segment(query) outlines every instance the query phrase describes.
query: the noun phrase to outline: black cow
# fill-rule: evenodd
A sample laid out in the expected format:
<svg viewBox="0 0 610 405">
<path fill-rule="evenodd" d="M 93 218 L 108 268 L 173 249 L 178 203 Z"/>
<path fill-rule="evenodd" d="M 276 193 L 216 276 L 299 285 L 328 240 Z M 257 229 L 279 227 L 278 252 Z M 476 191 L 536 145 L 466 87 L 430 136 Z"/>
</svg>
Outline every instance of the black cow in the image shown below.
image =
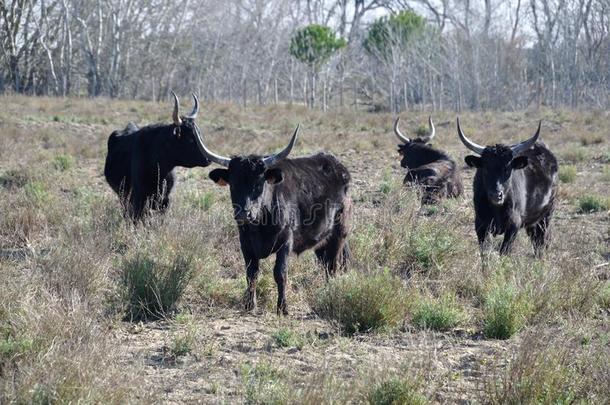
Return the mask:
<svg viewBox="0 0 610 405">
<path fill-rule="evenodd" d="M 430 132 L 427 136 L 411 139 L 403 135 L 398 126 L 400 117 L 395 120 L 394 131 L 401 143 L 398 147 L 398 152 L 402 156 L 401 167 L 408 169 L 403 184 L 419 184 L 423 190 L 422 200 L 423 204 L 437 203 L 440 199 L 447 197 L 455 198 L 460 196 L 463 191 L 463 186 L 460 172 L 455 163 L 447 154 L 432 147 L 429 143 L 435 135 L 435 128 L 430 116 L 429 119 Z"/>
<path fill-rule="evenodd" d="M 345 266 L 349 251 L 346 240 L 350 215 L 351 200 L 348 194 L 350 175 L 347 169 L 332 155 L 321 153 L 312 156 L 292 159 L 287 158 L 296 141 L 299 127 L 297 127 L 288 146 L 278 154 L 264 157 L 255 155 L 226 158 L 211 152 L 198 136 L 198 145 L 201 151 L 209 160 L 225 167 L 211 171 L 209 177 L 219 185 L 229 185 L 234 211 L 234 217 L 238 226 L 241 249 L 246 265 L 248 286 L 245 301 L 246 311 L 256 307 L 256 279 L 259 272 L 259 261 L 275 253 L 274 277 L 278 288 L 277 313 L 288 314 L 285 296 L 287 263 L 290 252 L 298 253 L 313 248 L 318 259 L 325 266 L 327 275 L 333 275 L 338 268 Z"/>
<path fill-rule="evenodd" d="M 108 140 L 108 150 L 105 165 L 104 174 L 108 183 L 118 196 L 123 206 L 125 216 L 129 217 L 136 221 L 142 218 L 149 208 L 163 212 L 168 208 L 169 196 L 175 182 L 175 176 L 173 169 L 177 166 L 188 167 L 207 166 L 211 163 L 203 156 L 195 146 L 195 132 L 197 128 L 195 121 L 199 108 L 198 98 L 194 95 L 194 108 L 188 116 L 179 116 L 178 97 L 172 92 L 174 98 L 173 123 L 151 125 L 139 128 L 131 122 L 123 131 L 113 131 Z"/>
<path fill-rule="evenodd" d="M 483 147 L 469 140 L 462 131 L 458 117 L 457 123 L 458 135 L 465 146 L 480 156 L 466 156 L 465 160 L 469 167 L 477 168 L 473 183 L 475 218 L 475 228 L 479 243 L 483 247 L 488 232 L 494 235 L 505 234 L 499 253 L 507 255 L 520 228 L 525 228 L 531 240 L 536 256 L 540 256 L 547 245 L 550 235 L 549 227 L 557 191 L 557 181 L 558 163 L 552 152 L 541 142 L 537 143 L 541 128 L 541 121 L 537 131 L 533 137 L 518 144 L 509 146 L 502 144 Z"/>
</svg>

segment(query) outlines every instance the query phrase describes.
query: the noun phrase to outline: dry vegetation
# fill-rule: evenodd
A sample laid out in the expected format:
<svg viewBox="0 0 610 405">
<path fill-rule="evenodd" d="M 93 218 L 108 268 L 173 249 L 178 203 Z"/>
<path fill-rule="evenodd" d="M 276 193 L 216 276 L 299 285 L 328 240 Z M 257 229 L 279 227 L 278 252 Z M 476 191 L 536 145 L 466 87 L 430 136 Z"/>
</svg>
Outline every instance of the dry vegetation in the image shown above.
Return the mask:
<svg viewBox="0 0 610 405">
<path fill-rule="evenodd" d="M 526 235 L 519 235 L 514 254 L 509 259 L 491 255 L 482 266 L 475 240 L 470 190 L 472 171 L 465 170 L 467 196 L 432 207 L 420 207 L 415 191 L 404 189 L 389 115 L 350 112 L 322 114 L 299 107 L 262 107 L 244 110 L 228 105 L 204 105 L 199 124 L 212 148 L 224 154 L 270 151 L 283 145 L 297 121 L 305 129 L 293 155 L 325 150 L 337 154 L 352 172 L 355 219 L 350 241 L 353 254 L 352 270 L 327 284 L 311 252 L 292 258 L 289 270 L 291 316 L 282 318 L 275 316 L 275 286 L 267 259 L 259 286 L 259 310 L 252 315 L 240 311 L 245 277 L 226 189 L 216 187 L 207 177 L 208 169 L 180 170 L 171 211 L 163 218 L 153 218 L 147 227 L 134 228 L 122 220 L 117 200 L 101 175 L 108 134 L 132 120 L 140 124 L 169 120 L 169 104 L 97 100 L 0 97 L 0 403 L 94 402 L 99 403 L 149 402 L 276 403 L 419 403 L 438 402 L 535 403 L 610 402 L 610 217 L 610 148 L 608 112 L 545 111 L 512 113 L 465 113 L 462 118 L 467 135 L 484 144 L 530 136 L 539 117 L 544 119 L 543 138 L 562 162 L 560 199 L 554 221 L 554 240 L 545 260 L 534 260 Z M 437 143 L 461 162 L 466 153 L 455 135 L 454 113 L 437 113 Z M 424 113 L 403 114 L 403 127 L 411 133 L 426 122 Z"/>
</svg>

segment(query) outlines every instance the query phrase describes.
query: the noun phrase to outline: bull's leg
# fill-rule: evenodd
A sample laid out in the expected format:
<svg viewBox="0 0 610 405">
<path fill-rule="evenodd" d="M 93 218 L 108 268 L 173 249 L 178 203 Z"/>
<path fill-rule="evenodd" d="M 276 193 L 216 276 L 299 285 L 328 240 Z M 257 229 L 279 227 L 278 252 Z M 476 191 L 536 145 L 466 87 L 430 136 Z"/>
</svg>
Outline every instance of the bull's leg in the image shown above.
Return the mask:
<svg viewBox="0 0 610 405">
<path fill-rule="evenodd" d="M 351 253 L 348 242 L 349 241 L 345 240 L 343 246 L 342 252 L 340 257 L 339 264 L 342 269 L 346 270 L 348 265 L 348 261 L 349 261 L 351 257 Z"/>
<path fill-rule="evenodd" d="M 140 198 L 137 197 L 133 199 L 133 200 L 130 212 L 131 217 L 133 222 L 136 223 L 140 221 L 143 217 L 145 212 L 146 204 L 146 199 L 140 197 Z"/>
<path fill-rule="evenodd" d="M 519 228 L 515 224 L 510 224 L 507 228 L 504 234 L 504 238 L 500 248 L 500 255 L 505 255 L 509 253 L 512 247 L 512 245 L 516 237 Z"/>
<path fill-rule="evenodd" d="M 165 213 L 169 206 L 170 200 L 169 196 L 174 184 L 174 177 L 171 172 L 165 179 L 161 192 L 159 207 L 160 212 Z"/>
<path fill-rule="evenodd" d="M 290 251 L 290 247 L 289 244 L 284 244 L 278 251 L 276 254 L 276 259 L 274 267 L 274 278 L 277 285 L 278 292 L 277 309 L 277 314 L 287 315 L 288 313 L 285 296 L 286 282 L 286 274 L 288 259 Z"/>
<path fill-rule="evenodd" d="M 549 213 L 544 216 L 539 222 L 532 226 L 526 229 L 528 236 L 529 236 L 534 249 L 534 253 L 537 258 L 541 258 L 548 245 L 548 242 L 550 238 L 550 231 L 549 227 L 551 214 Z"/>
<path fill-rule="evenodd" d="M 250 311 L 256 308 L 256 281 L 259 271 L 259 260 L 252 258 L 244 257 L 246 263 L 247 277 L 247 287 L 245 296 L 244 301 L 245 310 Z"/>
</svg>

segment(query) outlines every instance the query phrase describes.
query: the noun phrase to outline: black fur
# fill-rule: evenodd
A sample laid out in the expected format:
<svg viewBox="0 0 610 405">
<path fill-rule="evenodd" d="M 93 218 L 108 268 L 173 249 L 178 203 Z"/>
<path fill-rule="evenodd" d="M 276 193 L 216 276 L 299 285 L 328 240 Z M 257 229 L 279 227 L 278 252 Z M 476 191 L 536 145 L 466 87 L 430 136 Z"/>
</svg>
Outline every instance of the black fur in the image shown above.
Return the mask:
<svg viewBox="0 0 610 405">
<path fill-rule="evenodd" d="M 164 212 L 169 204 L 169 196 L 176 180 L 173 170 L 176 166 L 188 167 L 207 166 L 211 163 L 203 156 L 195 144 L 194 131 L 198 130 L 193 120 L 182 117 L 182 126 L 159 124 L 139 128 L 131 122 L 123 131 L 113 131 L 108 140 L 108 149 L 104 171 L 105 178 L 120 199 L 125 215 L 137 221 L 146 213 L 148 208 Z"/>
<path fill-rule="evenodd" d="M 421 186 L 423 191 L 422 199 L 422 203 L 426 204 L 438 202 L 442 198 L 448 197 L 453 198 L 460 196 L 463 191 L 463 186 L 459 168 L 457 168 L 455 162 L 445 153 L 436 149 L 418 138 L 410 142 L 399 145 L 398 152 L 402 155 L 401 166 L 407 169 L 403 184 L 416 184 Z"/>
<path fill-rule="evenodd" d="M 532 242 L 535 254 L 539 256 L 547 245 L 550 234 L 549 227 L 556 196 L 558 163 L 552 152 L 541 143 L 537 143 L 531 148 L 515 158 L 510 148 L 504 145 L 496 145 L 485 149 L 480 157 L 466 156 L 467 165 L 477 168 L 473 182 L 475 218 L 475 228 L 479 242 L 482 246 L 488 233 L 495 235 L 504 234 L 504 239 L 500 249 L 500 254 L 508 254 L 519 229 L 525 228 Z"/>
<path fill-rule="evenodd" d="M 256 280 L 259 270 L 259 260 L 276 253 L 274 276 L 278 289 L 277 312 L 287 314 L 287 308 L 285 296 L 287 261 L 290 252 L 300 253 L 313 247 L 318 258 L 327 270 L 327 275 L 333 275 L 339 267 L 344 266 L 349 254 L 346 238 L 348 231 L 351 203 L 348 193 L 350 178 L 348 170 L 332 155 L 322 153 L 309 157 L 282 160 L 270 168 L 266 168 L 260 156 L 234 157 L 230 162 L 228 169 L 216 169 L 210 172 L 210 178 L 219 184 L 228 183 L 239 233 L 241 249 L 246 265 L 248 284 L 245 307 L 249 310 L 256 306 Z"/>
</svg>

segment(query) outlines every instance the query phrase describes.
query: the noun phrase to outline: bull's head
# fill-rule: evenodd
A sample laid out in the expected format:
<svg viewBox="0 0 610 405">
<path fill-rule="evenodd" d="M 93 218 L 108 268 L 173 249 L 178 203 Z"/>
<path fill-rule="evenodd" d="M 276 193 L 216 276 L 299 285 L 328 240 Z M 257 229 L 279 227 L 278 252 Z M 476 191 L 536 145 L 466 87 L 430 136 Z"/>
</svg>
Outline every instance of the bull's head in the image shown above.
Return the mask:
<svg viewBox="0 0 610 405">
<path fill-rule="evenodd" d="M 429 149 L 428 143 L 435 137 L 435 128 L 430 116 L 428 122 L 430 131 L 428 135 L 411 139 L 402 134 L 399 128 L 399 122 L 400 118 L 397 118 L 394 125 L 394 131 L 397 137 L 401 142 L 398 147 L 398 152 L 402 157 L 401 162 L 401 166 L 405 168 L 414 168 L 419 166 L 425 162 L 425 150 Z"/>
<path fill-rule="evenodd" d="M 277 163 L 288 156 L 296 141 L 300 126 L 298 124 L 289 143 L 281 152 L 268 156 L 238 156 L 231 158 L 221 156 L 209 150 L 198 135 L 196 139 L 199 149 L 206 158 L 225 167 L 224 169 L 213 169 L 208 176 L 217 184 L 222 186 L 229 185 L 235 218 L 239 223 L 255 223 L 259 221 L 263 210 L 271 201 L 272 192 L 274 187 L 283 181 L 283 174 L 281 168 L 275 167 Z"/>
<path fill-rule="evenodd" d="M 166 151 L 172 154 L 173 160 L 177 166 L 189 167 L 204 166 L 208 166 L 211 162 L 195 147 L 196 138 L 196 134 L 200 132 L 195 120 L 199 111 L 199 101 L 195 94 L 192 94 L 194 101 L 194 107 L 190 114 L 181 116 L 179 112 L 179 99 L 173 91 L 171 93 L 174 100 L 172 135 L 168 138 L 171 145 L 166 145 Z"/>
<path fill-rule="evenodd" d="M 466 156 L 465 161 L 468 166 L 476 168 L 480 173 L 488 199 L 495 205 L 503 205 L 505 198 L 509 180 L 514 170 L 519 170 L 525 168 L 528 164 L 528 157 L 520 155 L 533 146 L 539 137 L 541 128 L 541 120 L 535 134 L 527 140 L 514 145 L 510 145 L 498 144 L 494 146 L 481 146 L 468 139 L 464 134 L 460 126 L 460 121 L 458 117 L 457 124 L 458 136 L 464 145 L 479 156 L 470 155 Z"/>
</svg>

